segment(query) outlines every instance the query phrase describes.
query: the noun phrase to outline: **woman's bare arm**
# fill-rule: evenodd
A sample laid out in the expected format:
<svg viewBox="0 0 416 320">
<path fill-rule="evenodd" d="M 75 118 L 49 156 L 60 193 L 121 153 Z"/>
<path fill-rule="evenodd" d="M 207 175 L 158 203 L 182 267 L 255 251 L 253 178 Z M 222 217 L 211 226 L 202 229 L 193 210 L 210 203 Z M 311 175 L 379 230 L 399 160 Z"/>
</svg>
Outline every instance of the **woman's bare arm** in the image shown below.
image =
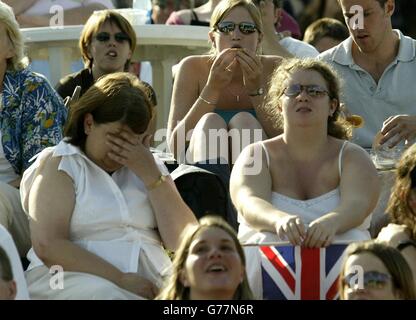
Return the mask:
<svg viewBox="0 0 416 320">
<path fill-rule="evenodd" d="M 242 151 L 237 160 L 233 168 L 230 180 L 230 192 L 232 200 L 237 210 L 252 227 L 260 231 L 265 231 L 276 232 L 276 223 L 282 218 L 286 217 L 287 214 L 278 210 L 271 204 L 272 184 L 271 176 L 267 165 L 266 158 L 261 146 L 257 143 L 249 146 Z"/>
<path fill-rule="evenodd" d="M 336 220 L 338 221 L 338 228 L 337 233 L 342 233 L 359 226 L 375 208 L 378 200 L 380 191 L 378 174 L 367 152 L 360 147 L 354 144 L 349 144 L 344 153 L 344 157 L 342 163 L 342 172 L 340 186 L 341 201 L 339 207 L 335 211 Z"/>
</svg>

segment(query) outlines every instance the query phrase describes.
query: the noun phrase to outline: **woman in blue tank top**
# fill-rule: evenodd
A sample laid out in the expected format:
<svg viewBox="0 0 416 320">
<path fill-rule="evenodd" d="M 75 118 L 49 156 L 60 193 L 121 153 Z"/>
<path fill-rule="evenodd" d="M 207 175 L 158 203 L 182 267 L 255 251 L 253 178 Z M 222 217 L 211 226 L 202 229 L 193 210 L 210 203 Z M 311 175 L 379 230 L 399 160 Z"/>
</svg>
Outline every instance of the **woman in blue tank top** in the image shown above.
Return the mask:
<svg viewBox="0 0 416 320">
<path fill-rule="evenodd" d="M 211 54 L 187 57 L 180 63 L 174 85 L 168 125 L 168 143 L 179 162 L 194 162 L 219 159 L 226 163 L 233 163 L 243 147 L 255 141 L 261 140 L 267 136 L 275 136 L 279 131 L 263 110 L 264 92 L 274 67 L 280 63 L 280 57 L 262 56 L 257 54 L 263 34 L 260 12 L 249 0 L 228 0 L 220 2 L 214 11 L 211 18 L 209 37 L 212 47 Z"/>
</svg>

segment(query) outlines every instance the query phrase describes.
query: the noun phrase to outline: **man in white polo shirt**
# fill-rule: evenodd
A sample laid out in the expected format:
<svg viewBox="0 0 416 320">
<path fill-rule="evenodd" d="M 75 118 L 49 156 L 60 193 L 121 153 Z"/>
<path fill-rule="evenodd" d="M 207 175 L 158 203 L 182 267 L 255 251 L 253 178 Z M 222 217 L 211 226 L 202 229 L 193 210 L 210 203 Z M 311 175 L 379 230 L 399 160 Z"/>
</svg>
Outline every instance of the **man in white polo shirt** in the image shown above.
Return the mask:
<svg viewBox="0 0 416 320">
<path fill-rule="evenodd" d="M 406 140 L 412 140 L 416 135 L 416 57 L 415 53 L 416 41 L 409 37 L 404 36 L 399 30 L 393 30 L 391 20 L 395 7 L 395 0 L 338 0 L 343 12 L 350 33 L 350 37 L 337 46 L 319 55 L 320 58 L 328 62 L 337 70 L 343 81 L 343 101 L 350 112 L 362 116 L 365 122 L 364 127 L 356 130 L 354 136 L 354 141 L 364 147 L 370 147 L 377 132 L 381 130 L 383 137 L 380 143 L 391 147 Z M 362 18 L 364 23 L 362 27 L 353 28 L 352 20 L 357 18 L 354 5 L 360 6 L 363 10 Z"/>
</svg>

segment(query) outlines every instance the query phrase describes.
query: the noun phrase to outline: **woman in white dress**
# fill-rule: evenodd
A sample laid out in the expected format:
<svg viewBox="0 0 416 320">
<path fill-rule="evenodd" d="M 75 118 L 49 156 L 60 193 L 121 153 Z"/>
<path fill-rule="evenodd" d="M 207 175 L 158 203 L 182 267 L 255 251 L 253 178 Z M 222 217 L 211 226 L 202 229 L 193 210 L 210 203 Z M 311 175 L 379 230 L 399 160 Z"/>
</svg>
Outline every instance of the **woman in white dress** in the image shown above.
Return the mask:
<svg viewBox="0 0 416 320">
<path fill-rule="evenodd" d="M 144 87 L 136 77 L 127 73 L 112 73 L 100 79 L 75 104 L 71 105 L 70 116 L 65 133 L 66 138 L 57 145 L 40 153 L 36 161 L 25 173 L 21 187 L 23 207 L 29 215 L 33 247 L 28 254 L 31 264 L 26 274 L 30 296 L 35 299 L 128 299 L 153 298 L 162 284 L 162 277 L 171 264 L 165 249 L 175 250 L 178 243 L 179 234 L 187 224 L 196 222 L 193 214 L 182 200 L 165 166 L 148 149 L 149 138 L 146 129 L 151 118 L 151 106 L 144 91 Z M 52 265 L 55 270 L 64 272 L 60 282 L 59 274 L 48 273 Z"/>
<path fill-rule="evenodd" d="M 272 111 L 278 111 L 277 117 L 282 120 L 284 133 L 274 138 L 253 144 L 243 150 L 232 171 L 230 186 L 231 197 L 239 213 L 239 237 L 242 242 L 273 242 L 287 240 L 292 244 L 310 247 L 326 247 L 335 240 L 362 240 L 371 238 L 369 232 L 370 215 L 377 202 L 379 191 L 379 184 L 376 170 L 365 150 L 354 144 L 347 142 L 350 131 L 340 116 L 339 105 L 339 85 L 335 73 L 324 63 L 308 59 L 302 60 L 293 59 L 285 62 L 274 71 L 268 96 L 268 108 Z M 256 259 L 251 259 L 251 253 L 247 252 L 247 261 L 254 264 Z"/>
</svg>

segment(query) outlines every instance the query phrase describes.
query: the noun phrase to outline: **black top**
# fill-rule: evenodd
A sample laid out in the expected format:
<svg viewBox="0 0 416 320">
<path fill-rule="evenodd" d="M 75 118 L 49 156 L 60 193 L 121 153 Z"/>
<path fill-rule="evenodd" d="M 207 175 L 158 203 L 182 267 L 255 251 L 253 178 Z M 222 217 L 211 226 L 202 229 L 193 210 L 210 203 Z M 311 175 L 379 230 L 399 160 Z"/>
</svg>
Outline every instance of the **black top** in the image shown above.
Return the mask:
<svg viewBox="0 0 416 320">
<path fill-rule="evenodd" d="M 80 97 L 94 84 L 94 80 L 91 69 L 86 68 L 78 72 L 69 75 L 62 78 L 59 82 L 55 87 L 55 89 L 64 100 L 67 96 L 71 97 L 76 87 L 77 86 L 81 86 L 81 90 Z"/>
<path fill-rule="evenodd" d="M 55 89 L 64 100 L 67 96 L 71 97 L 76 87 L 77 86 L 81 86 L 81 90 L 80 97 L 94 84 L 94 80 L 91 69 L 86 68 L 78 72 L 69 75 L 61 79 L 55 87 Z M 142 82 L 148 90 L 147 95 L 154 107 L 157 105 L 156 93 L 155 92 L 151 85 L 143 81 Z"/>
<path fill-rule="evenodd" d="M 191 14 L 192 18 L 191 17 L 190 25 L 203 26 L 209 26 L 209 22 L 204 21 L 200 21 L 194 10 L 191 10 Z"/>
</svg>

